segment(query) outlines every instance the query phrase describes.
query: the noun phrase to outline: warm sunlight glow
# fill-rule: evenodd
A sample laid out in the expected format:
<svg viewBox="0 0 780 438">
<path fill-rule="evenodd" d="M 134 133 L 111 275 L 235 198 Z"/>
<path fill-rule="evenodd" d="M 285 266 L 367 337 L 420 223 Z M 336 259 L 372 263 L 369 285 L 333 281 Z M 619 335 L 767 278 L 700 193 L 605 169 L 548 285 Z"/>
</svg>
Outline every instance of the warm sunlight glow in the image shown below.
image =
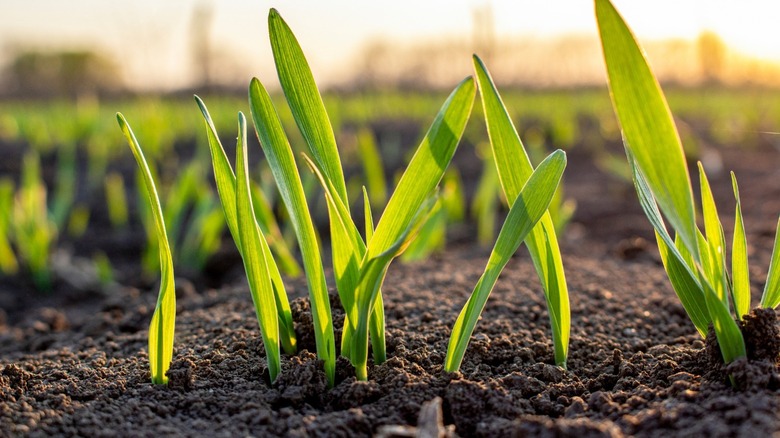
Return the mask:
<svg viewBox="0 0 780 438">
<path fill-rule="evenodd" d="M 460 42 L 466 52 L 481 50 L 474 45 L 477 40 L 493 41 L 497 46 L 522 39 L 549 53 L 538 41 L 574 35 L 595 41 L 596 32 L 592 1 L 582 0 L 521 1 L 511 0 L 452 0 L 448 2 L 422 2 L 418 0 L 399 0 L 392 2 L 361 2 L 354 0 L 335 0 L 327 2 L 278 2 L 251 0 L 225 2 L 198 0 L 183 0 L 161 3 L 150 0 L 122 3 L 93 1 L 63 2 L 38 0 L 7 4 L 0 16 L 0 64 L 9 59 L 15 49 L 61 50 L 70 47 L 97 49 L 108 54 L 121 65 L 127 82 L 136 85 L 167 88 L 185 86 L 198 78 L 193 65 L 193 18 L 198 10 L 206 12 L 203 30 L 216 75 L 227 81 L 245 81 L 249 75 L 274 75 L 268 63 L 270 51 L 267 46 L 265 17 L 269 7 L 276 7 L 297 31 L 299 39 L 311 54 L 310 61 L 315 72 L 327 82 L 338 82 L 360 65 L 367 48 L 378 42 L 409 47 L 432 43 Z M 758 58 L 780 64 L 780 37 L 776 21 L 780 15 L 780 2 L 753 0 L 735 1 L 661 0 L 647 2 L 615 0 L 615 4 L 632 26 L 641 41 L 680 39 L 694 41 L 703 31 L 715 32 L 739 61 Z M 600 59 L 596 59 L 583 67 L 600 65 Z M 462 63 L 465 72 L 469 68 L 467 60 Z M 514 51 L 509 43 L 504 50 Z"/>
</svg>

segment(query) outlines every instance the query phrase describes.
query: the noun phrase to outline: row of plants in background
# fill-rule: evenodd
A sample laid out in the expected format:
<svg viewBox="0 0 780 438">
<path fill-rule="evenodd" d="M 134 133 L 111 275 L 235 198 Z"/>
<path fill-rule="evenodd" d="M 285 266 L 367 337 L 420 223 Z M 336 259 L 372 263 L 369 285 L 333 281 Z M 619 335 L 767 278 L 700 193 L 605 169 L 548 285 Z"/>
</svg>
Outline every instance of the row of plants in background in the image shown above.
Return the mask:
<svg viewBox="0 0 780 438">
<path fill-rule="evenodd" d="M 731 269 L 729 273 L 726 241 L 723 229 L 704 168 L 700 161 L 698 165 L 704 232 L 697 227 L 693 190 L 680 137 L 662 91 L 631 31 L 609 0 L 596 0 L 596 12 L 614 108 L 622 130 L 626 153 L 641 206 L 654 229 L 660 254 L 670 281 L 689 317 L 702 337 L 706 337 L 709 325 L 713 325 L 724 362 L 728 363 L 746 356 L 745 342 L 737 322 L 750 312 L 750 286 L 746 237 L 736 177 L 731 174 L 736 203 L 734 233 L 731 248 Z M 766 308 L 776 308 L 780 302 L 780 223 L 760 305 Z M 667 229 L 664 217 L 668 221 L 672 234 Z"/>
</svg>

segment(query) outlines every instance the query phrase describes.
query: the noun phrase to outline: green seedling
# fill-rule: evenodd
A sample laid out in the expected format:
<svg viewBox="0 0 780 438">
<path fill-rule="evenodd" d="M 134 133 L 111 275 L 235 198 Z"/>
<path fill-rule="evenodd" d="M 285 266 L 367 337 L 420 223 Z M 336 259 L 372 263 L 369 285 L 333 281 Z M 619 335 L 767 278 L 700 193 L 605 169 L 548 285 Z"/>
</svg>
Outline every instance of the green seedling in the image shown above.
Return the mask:
<svg viewBox="0 0 780 438">
<path fill-rule="evenodd" d="M 221 209 L 211 191 L 204 191 L 195 202 L 190 213 L 189 224 L 182 236 L 177 259 L 184 267 L 198 271 L 202 271 L 210 257 L 218 251 L 221 245 L 221 237 L 225 227 L 225 223 Z"/>
<path fill-rule="evenodd" d="M 463 81 L 448 98 L 403 175 L 374 231 L 370 216 L 366 218 L 366 231 L 372 238 L 365 240 L 352 220 L 341 163 L 331 124 L 305 57 L 293 33 L 275 10 L 271 10 L 269 17 L 269 32 L 278 74 L 288 105 L 308 148 L 309 155 L 304 155 L 305 161 L 316 175 L 325 193 L 330 221 L 334 271 L 338 291 L 346 313 L 340 353 L 349 358 L 355 368 L 358 380 L 366 380 L 369 332 L 375 363 L 385 360 L 384 327 L 384 313 L 380 289 L 389 265 L 409 244 L 428 215 L 436 200 L 431 196 L 449 164 L 469 116 L 475 93 L 474 81 L 470 78 Z M 258 80 L 253 80 L 250 89 L 250 105 L 258 134 L 267 156 L 282 149 L 289 156 L 293 155 L 267 93 Z M 366 212 L 370 211 L 370 200 L 366 200 Z M 277 183 L 281 186 L 279 175 L 275 172 Z"/>
<path fill-rule="evenodd" d="M 11 220 L 12 238 L 20 259 L 26 267 L 30 274 L 34 283 L 39 290 L 47 291 L 51 289 L 52 275 L 49 264 L 51 253 L 58 234 L 56 224 L 51 220 L 47 206 L 47 191 L 40 172 L 40 161 L 36 152 L 30 152 L 24 157 L 22 173 L 22 182 L 16 193 Z"/>
<path fill-rule="evenodd" d="M 302 270 L 280 228 L 277 220 L 273 212 L 271 204 L 261 189 L 255 184 L 251 184 L 251 191 L 254 209 L 258 224 L 261 230 L 266 237 L 272 253 L 277 260 L 281 272 L 291 277 L 296 277 L 300 275 Z"/>
<path fill-rule="evenodd" d="M 207 260 L 219 250 L 224 223 L 221 217 L 222 213 L 211 189 L 205 181 L 204 168 L 198 161 L 191 161 L 180 175 L 166 191 L 159 190 L 165 202 L 164 213 L 169 240 L 176 265 L 197 272 L 205 266 Z M 148 236 L 147 244 L 142 255 L 142 264 L 146 273 L 153 273 L 159 269 L 158 240 L 154 238 L 153 230 L 155 226 L 152 213 L 147 204 L 141 203 L 141 217 Z M 157 174 L 153 164 L 149 163 L 151 174 Z M 139 194 L 144 192 L 139 188 Z"/>
<path fill-rule="evenodd" d="M 74 204 L 76 190 L 77 174 L 77 166 L 76 147 L 74 143 L 62 145 L 58 150 L 57 157 L 57 174 L 50 211 L 52 219 L 59 230 L 63 230 L 67 224 L 68 219 Z"/>
<path fill-rule="evenodd" d="M 5 275 L 13 275 L 17 273 L 19 268 L 17 259 L 11 245 L 12 228 L 11 224 L 14 199 L 14 184 L 12 180 L 7 178 L 2 178 L 0 181 L 0 271 Z"/>
<path fill-rule="evenodd" d="M 89 206 L 84 204 L 75 204 L 71 210 L 67 225 L 67 230 L 70 237 L 77 238 L 82 237 L 86 232 L 89 224 L 90 214 Z"/>
<path fill-rule="evenodd" d="M 96 271 L 98 280 L 102 288 L 106 290 L 115 284 L 114 270 L 110 260 L 104 252 L 100 251 L 92 255 L 92 261 Z"/>
<path fill-rule="evenodd" d="M 449 226 L 463 221 L 465 214 L 465 200 L 459 175 L 455 168 L 449 168 L 441 181 L 441 188 L 439 192 L 439 198 L 430 214 L 429 218 L 422 226 L 416 238 L 401 256 L 401 261 L 408 262 L 422 260 L 434 253 L 443 251 L 446 245 L 447 231 Z"/>
<path fill-rule="evenodd" d="M 566 157 L 564 151 L 558 150 L 545 159 L 532 174 L 513 203 L 488 260 L 487 265 L 474 290 L 455 323 L 448 346 L 444 369 L 452 373 L 459 370 L 471 335 L 501 272 L 527 236 L 546 212 L 558 185 L 566 165 Z"/>
<path fill-rule="evenodd" d="M 505 198 L 510 202 L 510 210 L 534 171 L 532 164 L 488 71 L 482 61 L 476 55 L 473 60 L 493 155 L 499 179 Z M 570 313 L 568 292 L 566 280 L 554 225 L 549 212 L 544 212 L 538 223 L 525 238 L 525 242 L 542 285 L 547 303 L 551 326 L 555 363 L 565 369 L 567 361 L 570 326 Z"/>
<path fill-rule="evenodd" d="M 148 348 L 152 382 L 156 384 L 167 384 L 168 378 L 166 374 L 170 366 L 172 360 L 175 323 L 176 305 L 173 262 L 161 206 L 152 174 L 142 150 L 133 132 L 122 115 L 117 112 L 117 119 L 120 127 L 132 151 L 146 186 L 148 197 L 156 227 L 156 234 L 159 244 L 159 254 L 161 270 L 161 282 L 157 302 L 150 326 Z"/>
<path fill-rule="evenodd" d="M 373 134 L 369 128 L 362 128 L 356 135 L 358 153 L 364 174 L 368 195 L 375 205 L 385 205 L 387 198 L 387 186 L 380 151 Z"/>
<path fill-rule="evenodd" d="M 107 175 L 104 180 L 104 192 L 108 211 L 109 219 L 113 227 L 120 229 L 126 228 L 129 220 L 129 216 L 127 204 L 127 198 L 124 180 L 121 174 L 117 172 L 112 172 Z"/>
<path fill-rule="evenodd" d="M 482 174 L 476 188 L 476 193 L 472 201 L 471 207 L 472 215 L 476 218 L 477 226 L 477 240 L 481 246 L 486 246 L 493 242 L 495 235 L 496 221 L 500 204 L 500 183 L 496 165 L 492 155 L 492 152 L 487 144 L 480 144 L 477 154 L 481 156 L 483 165 Z"/>
<path fill-rule="evenodd" d="M 745 343 L 736 321 L 750 311 L 750 291 L 746 240 L 736 179 L 732 172 L 732 182 L 736 203 L 735 223 L 731 259 L 731 276 L 726 265 L 726 243 L 708 180 L 700 162 L 699 170 L 704 233 L 699 230 L 696 222 L 693 191 L 680 138 L 664 95 L 641 50 L 626 23 L 608 0 L 595 0 L 596 12 L 614 109 L 622 129 L 626 153 L 641 206 L 654 228 L 663 264 L 674 289 L 693 324 L 702 336 L 706 336 L 710 323 L 714 327 L 724 362 L 729 363 L 746 355 Z M 762 307 L 775 308 L 780 302 L 778 244 L 777 237 L 761 303 Z M 669 222 L 674 238 L 667 230 L 664 218 Z"/>
<path fill-rule="evenodd" d="M 246 123 L 243 114 L 239 114 L 239 137 L 238 135 L 236 173 L 234 173 L 205 104 L 196 95 L 196 101 L 205 120 L 217 190 L 221 201 L 224 215 L 230 232 L 243 259 L 258 320 L 266 349 L 271 379 L 275 379 L 280 369 L 279 342 L 286 353 L 294 354 L 298 348 L 291 313 L 285 288 L 277 265 L 256 220 L 246 162 Z M 316 238 L 305 246 L 301 245 L 304 256 L 304 263 L 307 267 L 307 256 L 311 257 L 310 249 L 312 245 L 319 261 L 319 251 L 316 246 Z M 325 280 L 320 261 L 319 265 L 323 285 Z M 313 234 L 313 227 L 309 218 L 308 223 Z"/>
</svg>

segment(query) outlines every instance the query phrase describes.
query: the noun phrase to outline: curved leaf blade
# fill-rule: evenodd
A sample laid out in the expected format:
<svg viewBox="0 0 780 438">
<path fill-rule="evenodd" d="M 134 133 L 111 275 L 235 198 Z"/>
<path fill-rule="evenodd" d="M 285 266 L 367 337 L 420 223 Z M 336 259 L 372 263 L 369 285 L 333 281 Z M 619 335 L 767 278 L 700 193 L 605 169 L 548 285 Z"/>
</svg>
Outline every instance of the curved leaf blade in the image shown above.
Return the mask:
<svg viewBox="0 0 780 438">
<path fill-rule="evenodd" d="M 296 122 L 308 146 L 312 156 L 335 187 L 337 196 L 348 206 L 346 186 L 333 130 L 320 94 L 305 56 L 293 32 L 275 9 L 271 9 L 268 18 L 269 34 L 276 67 L 281 85 Z"/>
<path fill-rule="evenodd" d="M 697 246 L 693 193 L 680 139 L 661 89 L 631 31 L 609 0 L 595 0 L 596 13 L 613 105 L 624 136 L 624 142 L 634 155 L 660 208 L 698 262 L 699 252 Z"/>
<path fill-rule="evenodd" d="M 507 199 L 513 202 L 518 196 L 533 172 L 533 167 L 524 147 L 498 91 L 486 67 L 480 58 L 475 55 L 473 59 L 474 68 L 479 86 L 488 132 L 501 186 Z M 567 282 L 554 225 L 550 215 L 547 211 L 526 239 L 527 246 L 544 291 L 551 323 L 556 365 L 566 368 L 570 330 L 570 309 Z"/>
<path fill-rule="evenodd" d="M 301 180 L 290 145 L 284 132 L 278 115 L 269 95 L 258 79 L 253 78 L 250 85 L 249 102 L 252 116 L 259 141 L 268 161 L 284 204 L 295 230 L 304 265 L 312 310 L 318 356 L 324 361 L 326 375 L 331 386 L 335 383 L 335 341 L 328 292 L 318 243 Z"/>
<path fill-rule="evenodd" d="M 147 188 L 149 201 L 156 226 L 159 245 L 161 274 L 161 282 L 157 302 L 150 326 L 148 344 L 152 381 L 156 384 L 167 384 L 168 380 L 167 373 L 172 359 L 175 327 L 176 302 L 175 297 L 174 271 L 172 257 L 159 198 L 152 175 L 142 150 L 132 130 L 121 113 L 117 113 L 117 119 L 120 127 L 132 151 Z"/>
<path fill-rule="evenodd" d="M 558 186 L 566 165 L 566 157 L 564 151 L 558 150 L 545 159 L 532 174 L 512 206 L 497 239 L 484 272 L 458 318 L 452 332 L 445 361 L 445 370 L 451 372 L 457 371 L 462 363 L 471 335 L 500 274 L 520 245 L 546 211 Z"/>
<path fill-rule="evenodd" d="M 736 203 L 734 232 L 732 244 L 732 291 L 735 310 L 738 318 L 742 320 L 743 316 L 750 312 L 750 300 L 751 302 L 746 234 L 743 220 L 738 186 L 735 174 L 731 171 L 732 184 Z"/>
<path fill-rule="evenodd" d="M 766 308 L 776 308 L 780 303 L 780 220 L 778 220 L 775 237 L 774 245 L 764 291 L 762 296 L 761 307 Z"/>
<path fill-rule="evenodd" d="M 241 241 L 242 249 L 241 253 L 251 293 L 265 348 L 271 381 L 275 380 L 281 369 L 279 342 L 279 330 L 277 318 L 277 307 L 266 256 L 269 252 L 267 246 L 256 222 L 252 201 L 247 158 L 246 129 L 246 121 L 243 114 L 239 113 L 239 133 L 236 158 L 236 203 L 237 225 Z"/>
</svg>

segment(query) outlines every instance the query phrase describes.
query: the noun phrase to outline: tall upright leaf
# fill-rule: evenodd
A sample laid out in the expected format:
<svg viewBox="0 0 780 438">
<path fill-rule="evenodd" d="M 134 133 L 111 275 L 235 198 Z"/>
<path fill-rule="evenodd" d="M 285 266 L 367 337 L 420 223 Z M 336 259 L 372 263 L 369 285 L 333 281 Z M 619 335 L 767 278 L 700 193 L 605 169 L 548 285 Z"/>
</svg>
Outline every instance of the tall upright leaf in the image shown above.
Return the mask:
<svg viewBox="0 0 780 438">
<path fill-rule="evenodd" d="M 367 359 L 369 319 L 389 264 L 406 246 L 435 204 L 430 195 L 440 181 L 450 162 L 462 135 L 471 112 L 476 91 L 474 80 L 470 77 L 463 80 L 450 95 L 443 105 L 415 153 L 394 191 L 367 246 L 366 253 L 362 262 L 357 296 L 358 312 L 357 328 L 352 347 L 352 361 L 359 379 L 365 379 L 367 375 L 366 367 Z"/>
<path fill-rule="evenodd" d="M 533 171 L 533 167 L 495 85 L 485 65 L 478 57 L 474 55 L 473 62 L 480 91 L 490 141 L 502 188 L 507 199 L 512 203 L 518 197 Z M 552 331 L 556 364 L 565 368 L 567 360 L 570 328 L 570 310 L 567 283 L 553 221 L 547 211 L 525 240 L 545 294 Z"/>
<path fill-rule="evenodd" d="M 642 208 L 656 231 L 662 258 L 669 277 L 685 308 L 700 333 L 704 333 L 701 305 L 703 300 L 707 318 L 713 324 L 723 357 L 727 363 L 745 355 L 744 339 L 729 309 L 728 282 L 725 265 L 725 241 L 708 181 L 700 164 L 700 184 L 706 237 L 699 231 L 695 221 L 692 189 L 680 140 L 662 91 L 633 35 L 609 0 L 595 0 L 596 13 L 607 70 L 613 106 L 621 126 L 626 153 L 634 174 L 634 181 Z M 672 242 L 661 217 L 661 211 L 667 217 L 676 233 L 676 241 Z"/>
<path fill-rule="evenodd" d="M 750 309 L 750 286 L 748 264 L 747 244 L 741 208 L 741 204 L 736 176 L 731 172 L 732 183 L 734 194 L 736 201 L 734 233 L 732 247 L 732 291 L 735 309 L 737 317 L 741 320 L 743 316 L 749 313 Z"/>
<path fill-rule="evenodd" d="M 355 325 L 355 300 L 359 263 L 365 253 L 365 244 L 351 219 L 345 182 L 333 130 L 312 73 L 304 54 L 295 36 L 276 10 L 272 9 L 268 17 L 270 38 L 279 79 L 296 123 L 304 138 L 314 163 L 322 175 L 321 181 L 325 192 L 329 191 L 334 201 L 327 203 L 332 237 L 333 266 L 339 295 L 346 312 L 344 330 L 342 334 L 342 354 L 350 356 L 349 344 Z M 377 321 L 371 326 L 378 330 L 374 334 L 381 339 L 375 340 L 377 346 L 384 345 L 384 324 Z M 341 215 L 335 205 L 340 205 L 346 213 L 341 218 L 334 215 Z M 375 351 L 378 360 L 384 357 L 384 351 Z M 376 300 L 381 302 L 381 295 Z"/>
<path fill-rule="evenodd" d="M 632 33 L 609 0 L 595 0 L 596 13 L 607 70 L 612 100 L 627 146 L 634 155 L 662 211 L 697 261 L 699 256 L 696 232 L 693 196 L 690 180 L 680 139 L 669 109 L 660 87 Z"/>
<path fill-rule="evenodd" d="M 318 356 L 324 361 L 326 374 L 330 385 L 335 383 L 335 366 L 336 354 L 331 312 L 326 282 L 318 242 L 298 170 L 291 148 L 278 115 L 269 95 L 258 79 L 253 78 L 250 85 L 249 102 L 252 116 L 258 138 L 268 161 L 279 191 L 296 233 L 304 264 L 312 310 Z"/>
<path fill-rule="evenodd" d="M 207 129 L 207 134 L 217 190 L 221 201 L 226 221 L 230 232 L 239 251 L 244 252 L 238 227 L 236 195 L 236 178 L 226 154 L 217 134 L 216 129 L 204 102 L 198 97 L 194 96 L 204 118 Z M 277 265 L 267 245 L 261 247 L 265 253 L 265 258 L 268 264 L 275 296 L 276 306 L 278 314 L 281 342 L 286 353 L 293 354 L 297 351 L 297 342 L 290 308 L 286 290 Z"/>
<path fill-rule="evenodd" d="M 239 133 L 236 157 L 236 207 L 237 223 L 242 249 L 241 253 L 255 309 L 260 326 L 268 364 L 270 376 L 272 383 L 280 371 L 279 331 L 275 298 L 266 255 L 270 252 L 256 222 L 252 201 L 247 158 L 246 121 L 243 114 L 239 113 Z"/>
<path fill-rule="evenodd" d="M 768 308 L 776 308 L 780 303 L 780 221 L 779 219 L 776 229 L 774 245 L 769 268 L 761 302 L 761 307 Z"/>
<path fill-rule="evenodd" d="M 122 114 L 117 113 L 117 119 L 120 127 L 129 144 L 144 180 L 147 189 L 149 202 L 152 210 L 156 226 L 160 252 L 161 282 L 157 302 L 150 326 L 148 345 L 152 382 L 156 384 L 167 384 L 168 380 L 167 373 L 172 359 L 175 323 L 176 303 L 173 265 L 171 252 L 167 236 L 162 210 L 154 181 L 141 148 L 136 139 L 134 134 Z"/>
<path fill-rule="evenodd" d="M 341 200 L 348 206 L 345 182 L 333 130 L 312 74 L 303 52 L 296 38 L 287 24 L 275 9 L 271 9 L 268 18 L 269 34 L 279 79 L 295 120 L 315 160 L 322 168 L 327 178 L 332 181 Z"/>
</svg>

